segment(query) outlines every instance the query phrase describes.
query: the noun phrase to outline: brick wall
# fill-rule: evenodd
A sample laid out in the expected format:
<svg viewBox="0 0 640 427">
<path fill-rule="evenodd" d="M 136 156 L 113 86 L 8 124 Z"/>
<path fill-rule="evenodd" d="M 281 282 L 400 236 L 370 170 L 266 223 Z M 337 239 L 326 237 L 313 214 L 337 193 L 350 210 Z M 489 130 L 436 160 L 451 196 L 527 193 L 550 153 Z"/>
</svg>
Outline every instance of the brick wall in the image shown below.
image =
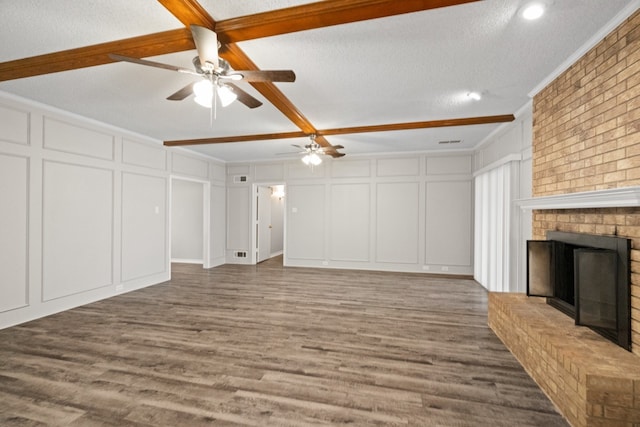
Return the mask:
<svg viewBox="0 0 640 427">
<path fill-rule="evenodd" d="M 547 87 L 534 97 L 533 110 L 533 196 L 540 196 L 640 185 L 640 11 L 636 13 Z"/>
<path fill-rule="evenodd" d="M 533 98 L 533 196 L 544 196 L 640 185 L 640 11 L 633 15 L 547 87 Z M 611 209 L 554 210 L 533 211 L 533 238 L 543 239 L 547 230 L 555 230 L 620 236 L 632 239 L 632 350 L 640 357 L 640 208 L 617 208 Z"/>
</svg>

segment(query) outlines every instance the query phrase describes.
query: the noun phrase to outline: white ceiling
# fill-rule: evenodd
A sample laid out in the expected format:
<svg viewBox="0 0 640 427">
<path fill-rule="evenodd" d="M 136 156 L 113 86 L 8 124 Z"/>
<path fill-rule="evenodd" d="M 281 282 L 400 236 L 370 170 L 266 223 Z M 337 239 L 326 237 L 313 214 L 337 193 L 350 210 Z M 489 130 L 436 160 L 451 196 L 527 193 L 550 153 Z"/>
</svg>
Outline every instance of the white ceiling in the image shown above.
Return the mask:
<svg viewBox="0 0 640 427">
<path fill-rule="evenodd" d="M 276 84 L 317 129 L 323 129 L 516 113 L 528 101 L 530 92 L 612 20 L 628 15 L 638 8 L 638 0 L 546 0 L 550 7 L 539 21 L 526 21 L 518 14 L 526 0 L 486 0 L 480 2 L 242 42 L 238 45 L 262 69 L 293 69 L 297 74 L 297 82 Z M 192 97 L 176 103 L 164 99 L 193 80 L 192 76 L 126 63 L 117 63 L 0 83 L 1 90 L 161 140 L 185 139 L 297 131 L 296 126 L 244 81 L 237 84 L 265 104 L 252 111 L 238 102 L 218 111 L 212 127 L 208 110 L 194 103 Z M 183 25 L 157 2 L 122 0 L 57 0 L 1 1 L 0 62 L 179 28 Z M 494 124 L 326 137 L 333 144 L 343 144 L 348 155 L 445 149 L 472 149 L 500 125 Z M 195 146 L 190 149 L 227 161 L 277 159 L 276 153 L 294 151 L 290 144 L 306 144 L 306 139 L 281 140 Z M 219 20 L 312 2 L 290 0 L 199 0 L 214 19 Z M 149 59 L 190 68 L 195 50 Z M 471 90 L 483 93 L 481 101 L 471 101 L 464 96 Z M 437 144 L 442 140 L 463 140 L 454 146 Z"/>
</svg>

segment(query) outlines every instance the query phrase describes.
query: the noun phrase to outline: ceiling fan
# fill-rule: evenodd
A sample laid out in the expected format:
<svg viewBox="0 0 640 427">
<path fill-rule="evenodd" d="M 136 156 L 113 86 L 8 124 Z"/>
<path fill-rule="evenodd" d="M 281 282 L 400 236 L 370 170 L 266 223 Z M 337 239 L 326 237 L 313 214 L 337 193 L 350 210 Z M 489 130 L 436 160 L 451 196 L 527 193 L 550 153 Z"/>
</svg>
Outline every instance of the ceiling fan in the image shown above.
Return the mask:
<svg viewBox="0 0 640 427">
<path fill-rule="evenodd" d="M 201 77 L 200 81 L 191 83 L 172 94 L 166 99 L 176 101 L 183 100 L 193 93 L 197 103 L 210 109 L 215 104 L 216 94 L 222 106 L 226 106 L 237 100 L 250 108 L 257 108 L 263 103 L 231 82 L 243 80 L 249 82 L 295 82 L 295 73 L 291 70 L 232 70 L 228 62 L 218 56 L 219 42 L 215 32 L 205 27 L 197 25 L 189 25 L 198 55 L 193 60 L 194 70 L 162 63 L 112 53 L 108 56 L 114 60 L 127 62 L 189 74 Z"/>
<path fill-rule="evenodd" d="M 345 155 L 344 153 L 337 153 L 335 150 L 340 149 L 344 149 L 344 146 L 340 145 L 331 145 L 327 147 L 323 147 L 316 142 L 316 135 L 314 134 L 309 135 L 310 143 L 303 146 L 296 144 L 292 144 L 292 146 L 301 149 L 302 151 L 291 153 L 277 153 L 280 154 L 303 154 L 302 161 L 305 165 L 316 166 L 320 165 L 323 161 L 319 154 L 335 157 L 341 157 Z M 338 156 L 334 155 L 338 154 Z"/>
</svg>

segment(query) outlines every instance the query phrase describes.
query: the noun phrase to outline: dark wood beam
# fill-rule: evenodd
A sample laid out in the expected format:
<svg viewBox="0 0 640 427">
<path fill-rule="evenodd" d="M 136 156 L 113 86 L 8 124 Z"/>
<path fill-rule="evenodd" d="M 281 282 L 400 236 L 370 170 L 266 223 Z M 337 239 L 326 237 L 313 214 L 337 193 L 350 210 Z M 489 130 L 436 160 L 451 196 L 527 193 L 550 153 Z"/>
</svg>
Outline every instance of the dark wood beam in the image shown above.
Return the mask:
<svg viewBox="0 0 640 427">
<path fill-rule="evenodd" d="M 441 127 L 450 127 L 472 125 L 497 123 L 510 122 L 516 119 L 513 114 L 506 114 L 504 115 L 482 116 L 476 117 L 449 119 L 376 125 L 317 130 L 311 133 L 316 133 L 316 143 L 319 139 L 323 140 L 325 136 L 359 133 L 384 132 L 389 131 L 410 130 Z M 182 140 L 165 141 L 164 145 L 170 146 L 191 145 L 198 145 L 214 143 L 239 142 L 276 139 L 281 139 L 308 136 L 310 133 L 298 132 L 289 132 L 285 133 L 277 133 L 222 137 Z"/>
<path fill-rule="evenodd" d="M 267 140 L 285 139 L 309 136 L 301 131 L 295 131 L 293 132 L 287 132 L 266 134 L 248 135 L 239 136 L 219 137 L 197 139 L 183 140 L 164 141 L 164 146 L 204 145 L 202 144 L 232 143 Z"/>
<path fill-rule="evenodd" d="M 0 63 L 0 81 L 4 81 L 41 75 L 77 69 L 116 62 L 108 56 L 111 52 L 132 57 L 142 58 L 190 50 L 195 48 L 190 31 L 185 28 L 174 30 L 89 46 Z"/>
<path fill-rule="evenodd" d="M 334 0 L 327 0 L 314 3 L 224 20 L 217 22 L 215 29 L 221 41 L 228 43 L 254 39 L 324 27 L 373 19 L 473 2 L 477 0 Z"/>
<path fill-rule="evenodd" d="M 213 30 L 216 24 L 214 20 L 206 10 L 199 4 L 197 0 L 157 0 L 188 29 L 191 24 L 199 25 Z"/>
<path fill-rule="evenodd" d="M 460 126 L 497 123 L 508 122 L 515 120 L 514 115 L 509 114 L 505 115 L 484 116 L 476 117 L 439 120 L 412 122 L 390 124 L 350 127 L 321 130 L 318 133 L 325 136 L 358 133 L 366 133 L 417 129 Z"/>
<path fill-rule="evenodd" d="M 478 1 L 472 0 L 329 0 L 216 22 L 196 0 L 157 0 L 171 13 L 186 26 L 193 24 L 198 24 L 215 30 L 220 40 L 228 43 L 347 23 L 367 20 Z M 0 63 L 0 81 L 23 78 L 105 64 L 115 62 L 107 56 L 112 53 L 141 58 L 179 52 L 195 48 L 188 28 L 185 28 L 89 46 Z"/>
</svg>

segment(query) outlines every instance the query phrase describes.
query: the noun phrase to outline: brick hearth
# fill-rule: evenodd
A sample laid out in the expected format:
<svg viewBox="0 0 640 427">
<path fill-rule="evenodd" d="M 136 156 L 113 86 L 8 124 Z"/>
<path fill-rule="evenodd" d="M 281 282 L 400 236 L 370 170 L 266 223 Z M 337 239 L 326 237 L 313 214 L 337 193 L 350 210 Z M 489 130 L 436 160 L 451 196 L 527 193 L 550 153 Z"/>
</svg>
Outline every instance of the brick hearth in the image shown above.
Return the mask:
<svg viewBox="0 0 640 427">
<path fill-rule="evenodd" d="M 575 326 L 573 320 L 545 303 L 543 298 L 527 297 L 521 294 L 491 293 L 489 297 L 489 325 L 573 426 L 640 427 L 640 365 L 638 357 L 617 346 L 586 327 Z"/>
</svg>

